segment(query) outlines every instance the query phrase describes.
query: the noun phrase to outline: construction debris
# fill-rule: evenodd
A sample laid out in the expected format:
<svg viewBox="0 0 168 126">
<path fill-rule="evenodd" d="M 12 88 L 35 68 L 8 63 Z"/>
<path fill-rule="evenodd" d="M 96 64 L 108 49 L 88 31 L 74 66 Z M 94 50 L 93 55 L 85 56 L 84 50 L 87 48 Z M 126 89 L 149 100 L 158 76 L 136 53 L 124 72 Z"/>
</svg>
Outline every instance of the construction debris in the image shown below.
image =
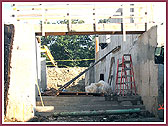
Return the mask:
<svg viewBox="0 0 168 126">
<path fill-rule="evenodd" d="M 28 121 L 29 122 L 161 122 L 164 120 L 161 120 L 155 117 L 147 111 L 143 112 L 134 113 L 122 114 L 114 114 L 110 115 L 88 116 L 53 116 L 55 115 L 42 116 L 38 114 L 33 118 Z"/>
<path fill-rule="evenodd" d="M 40 94 L 43 96 L 55 96 L 57 92 L 57 90 L 53 88 L 49 88 L 51 89 L 46 89 L 45 91 Z"/>
<path fill-rule="evenodd" d="M 95 93 L 81 92 L 57 92 L 57 96 L 61 95 L 68 96 L 104 96 L 104 94 L 102 93 Z"/>
<path fill-rule="evenodd" d="M 101 80 L 102 81 L 100 81 L 97 83 L 91 83 L 91 85 L 85 87 L 86 92 L 95 93 L 104 93 L 108 94 L 112 91 L 111 86 L 107 83 Z"/>
<path fill-rule="evenodd" d="M 114 53 L 118 52 L 121 48 L 121 46 L 118 46 L 114 48 L 101 58 L 92 65 L 79 74 L 71 80 L 69 81 L 58 89 L 59 90 L 61 91 L 62 90 L 70 85 L 72 84 L 70 83 L 72 83 L 85 73 L 90 69 L 100 62 L 101 61 L 107 56 L 112 53 Z"/>
<path fill-rule="evenodd" d="M 48 67 L 47 70 L 47 88 L 49 89 L 53 88 L 57 90 L 59 88 L 64 84 L 76 76 L 81 72 L 85 70 L 87 68 L 85 67 L 76 67 L 70 68 L 72 67 L 66 68 L 58 68 Z M 82 81 L 85 77 L 85 75 L 82 75 L 82 76 L 78 78 L 78 79 L 73 82 L 71 86 L 74 86 L 78 84 L 81 79 Z"/>
</svg>

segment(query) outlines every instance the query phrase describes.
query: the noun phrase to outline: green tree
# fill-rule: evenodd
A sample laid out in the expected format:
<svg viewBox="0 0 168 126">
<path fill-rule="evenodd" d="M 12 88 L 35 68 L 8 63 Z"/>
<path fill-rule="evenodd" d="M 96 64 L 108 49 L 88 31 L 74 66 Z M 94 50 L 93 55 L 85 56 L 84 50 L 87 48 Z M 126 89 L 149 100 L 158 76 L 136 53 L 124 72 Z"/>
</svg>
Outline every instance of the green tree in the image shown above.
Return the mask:
<svg viewBox="0 0 168 126">
<path fill-rule="evenodd" d="M 94 48 L 95 48 L 94 44 L 93 37 L 88 35 L 69 35 L 64 36 L 52 36 L 42 37 L 42 45 L 47 45 L 49 48 L 55 60 L 68 60 L 85 59 L 93 59 L 94 57 Z M 75 66 L 84 67 L 88 67 L 91 62 L 94 62 L 92 61 L 72 61 L 74 62 L 63 61 L 65 62 L 59 61 L 58 64 L 60 66 L 64 65 L 73 67 Z"/>
<path fill-rule="evenodd" d="M 49 48 L 55 60 L 70 60 L 85 59 L 93 59 L 95 55 L 94 54 L 94 48 L 95 48 L 94 44 L 93 37 L 89 35 L 67 35 L 65 36 L 52 36 L 42 37 L 41 42 L 42 40 L 42 45 L 47 45 Z M 74 67 L 72 66 L 88 67 L 91 62 L 94 62 L 92 61 L 81 61 L 65 62 L 59 61 L 58 64 L 59 65 L 64 65 Z M 73 24 L 81 24 L 85 22 L 82 20 L 75 19 L 71 20 L 72 25 Z M 57 24 L 68 24 L 69 22 L 69 20 L 60 20 L 55 23 Z"/>
</svg>

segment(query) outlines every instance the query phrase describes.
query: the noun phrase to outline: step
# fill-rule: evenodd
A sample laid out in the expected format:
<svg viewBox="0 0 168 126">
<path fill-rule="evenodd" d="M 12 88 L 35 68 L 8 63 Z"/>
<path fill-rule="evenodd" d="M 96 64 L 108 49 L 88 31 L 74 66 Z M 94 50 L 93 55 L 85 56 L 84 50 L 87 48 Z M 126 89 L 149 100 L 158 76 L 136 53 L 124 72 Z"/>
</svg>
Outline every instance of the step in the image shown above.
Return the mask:
<svg viewBox="0 0 168 126">
<path fill-rule="evenodd" d="M 131 63 L 131 61 L 129 60 L 125 60 L 124 63 L 127 64 Z"/>
</svg>

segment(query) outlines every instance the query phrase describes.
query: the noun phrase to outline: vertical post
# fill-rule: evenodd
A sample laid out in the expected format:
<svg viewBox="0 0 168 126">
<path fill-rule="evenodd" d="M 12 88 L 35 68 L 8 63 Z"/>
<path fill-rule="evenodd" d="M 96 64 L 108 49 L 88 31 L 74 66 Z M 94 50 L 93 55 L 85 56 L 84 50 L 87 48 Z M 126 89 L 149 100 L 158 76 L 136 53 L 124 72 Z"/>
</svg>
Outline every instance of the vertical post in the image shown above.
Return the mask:
<svg viewBox="0 0 168 126">
<path fill-rule="evenodd" d="M 119 64 L 119 58 L 117 61 L 117 71 L 116 80 L 117 92 L 118 94 L 118 76 Z M 116 86 L 115 89 L 116 91 Z"/>
<path fill-rule="evenodd" d="M 120 81 L 120 96 L 121 94 L 121 84 L 123 83 L 123 79 L 122 76 L 123 78 L 123 73 L 124 61 L 124 57 L 122 57 L 122 67 L 121 74 L 120 78 L 121 76 Z"/>
<path fill-rule="evenodd" d="M 126 19 L 125 18 L 126 14 L 126 10 L 125 5 L 122 5 L 122 19 L 123 23 L 122 21 L 123 27 L 123 40 L 125 43 L 126 39 L 126 30 L 125 23 L 126 25 L 125 21 Z"/>
<path fill-rule="evenodd" d="M 93 12 L 93 27 L 94 33 L 96 31 L 97 21 L 97 20 L 96 17 L 97 19 L 96 14 L 96 10 L 95 5 L 94 3 Z"/>
<path fill-rule="evenodd" d="M 95 62 L 99 60 L 99 52 L 98 54 L 99 50 L 99 40 L 98 35 L 95 35 Z M 94 70 L 95 68 L 95 81 L 98 81 L 98 65 L 95 65 Z"/>
<path fill-rule="evenodd" d="M 96 35 L 95 40 L 95 57 L 96 61 L 97 61 L 99 57 L 98 58 L 99 46 L 99 40 L 98 35 Z"/>
<path fill-rule="evenodd" d="M 151 20 L 150 20 L 152 24 L 153 20 L 153 5 L 154 4 L 150 3 L 150 8 L 151 16 Z"/>
<path fill-rule="evenodd" d="M 132 90 L 132 75 L 133 69 L 131 55 L 130 57 L 130 63 L 131 61 L 130 66 L 131 70 L 130 71 L 130 78 L 131 90 L 131 95 L 133 93 Z"/>
<path fill-rule="evenodd" d="M 71 11 L 70 13 L 71 9 L 71 5 L 70 4 L 66 4 L 68 5 L 68 11 L 67 15 L 68 19 L 68 31 L 71 31 L 71 23 L 72 25 L 71 21 L 71 16 L 70 15 Z"/>
<path fill-rule="evenodd" d="M 148 25 L 148 15 L 147 4 L 145 7 L 145 31 L 147 31 L 148 27 L 147 29 Z"/>
<path fill-rule="evenodd" d="M 17 7 L 16 9 L 15 4 L 13 4 L 12 7 L 13 11 L 11 12 L 13 12 L 12 16 L 14 20 L 14 25 L 17 21 Z M 5 23 L 4 21 L 3 23 Z"/>
<path fill-rule="evenodd" d="M 136 88 L 134 75 L 133 67 L 131 55 L 130 57 L 131 65 L 130 63 L 132 70 L 132 76 L 133 74 L 132 78 L 133 76 L 133 80 L 135 93 L 136 96 Z"/>
<path fill-rule="evenodd" d="M 42 10 L 42 25 L 41 23 L 42 27 L 41 25 L 42 31 L 42 36 L 45 36 L 45 27 L 44 29 L 45 25 L 44 27 L 45 23 L 44 24 L 45 20 L 45 14 L 44 16 L 45 12 L 44 6 L 45 5 L 41 4 Z"/>
</svg>

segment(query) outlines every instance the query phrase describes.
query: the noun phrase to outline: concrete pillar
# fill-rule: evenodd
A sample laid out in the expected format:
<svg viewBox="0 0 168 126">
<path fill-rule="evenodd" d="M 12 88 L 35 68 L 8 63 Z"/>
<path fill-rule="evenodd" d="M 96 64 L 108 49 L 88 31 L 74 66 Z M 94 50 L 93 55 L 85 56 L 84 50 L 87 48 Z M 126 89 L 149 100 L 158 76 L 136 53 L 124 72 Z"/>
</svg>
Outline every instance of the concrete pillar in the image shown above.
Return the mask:
<svg viewBox="0 0 168 126">
<path fill-rule="evenodd" d="M 37 62 L 36 67 L 37 75 L 36 73 L 37 80 L 39 87 L 40 90 L 41 88 L 41 43 L 38 42 L 36 38 L 35 42 L 36 50 L 35 49 L 36 53 L 36 60 Z M 37 98 L 39 94 L 39 93 L 37 85 L 35 85 L 36 95 Z"/>
<path fill-rule="evenodd" d="M 42 90 L 43 92 L 47 87 L 47 81 L 46 68 L 47 70 L 46 65 L 46 58 L 41 58 L 41 87 L 40 87 Z"/>
<path fill-rule="evenodd" d="M 99 39 L 97 35 L 95 38 L 95 57 L 96 59 L 95 60 L 97 61 L 99 57 L 98 58 L 99 46 Z"/>
<path fill-rule="evenodd" d="M 13 119 L 19 121 L 26 121 L 33 117 L 34 116 L 35 100 L 35 93 L 36 73 L 36 66 L 35 45 L 35 35 L 34 28 L 32 25 L 17 23 L 19 24 L 15 24 L 15 32 L 14 36 L 13 47 L 11 55 L 10 81 L 8 95 L 8 102 L 6 116 L 9 119 Z"/>
<path fill-rule="evenodd" d="M 98 61 L 99 57 L 99 37 L 97 35 L 95 38 L 95 61 Z M 98 71 L 99 64 L 97 64 L 96 66 L 95 64 L 94 70 L 95 68 L 94 72 L 95 70 L 95 76 L 94 74 L 95 78 L 95 82 L 97 80 L 98 76 L 96 74 Z"/>
</svg>

